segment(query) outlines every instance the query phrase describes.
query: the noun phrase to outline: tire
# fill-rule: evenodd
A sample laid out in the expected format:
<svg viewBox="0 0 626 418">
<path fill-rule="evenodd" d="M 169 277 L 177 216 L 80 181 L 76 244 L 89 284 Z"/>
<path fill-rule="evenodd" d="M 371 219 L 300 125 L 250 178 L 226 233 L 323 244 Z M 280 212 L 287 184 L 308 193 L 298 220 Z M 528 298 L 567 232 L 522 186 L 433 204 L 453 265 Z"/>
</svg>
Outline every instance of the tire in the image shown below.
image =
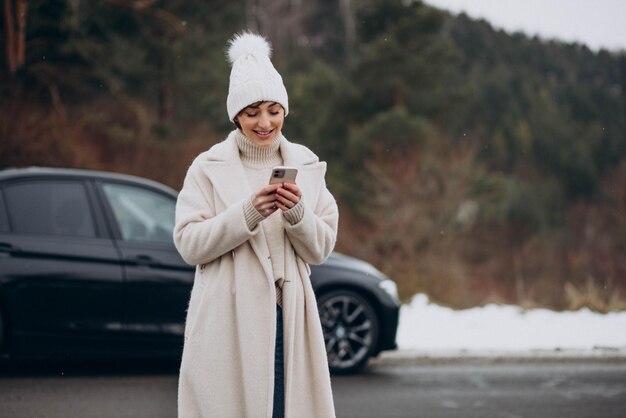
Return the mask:
<svg viewBox="0 0 626 418">
<path fill-rule="evenodd" d="M 374 351 L 377 343 L 379 332 L 379 320 L 373 307 L 364 297 L 357 293 L 347 290 L 336 290 L 322 294 L 318 299 L 318 307 L 326 348 L 330 371 L 334 374 L 352 374 L 363 368 Z"/>
</svg>

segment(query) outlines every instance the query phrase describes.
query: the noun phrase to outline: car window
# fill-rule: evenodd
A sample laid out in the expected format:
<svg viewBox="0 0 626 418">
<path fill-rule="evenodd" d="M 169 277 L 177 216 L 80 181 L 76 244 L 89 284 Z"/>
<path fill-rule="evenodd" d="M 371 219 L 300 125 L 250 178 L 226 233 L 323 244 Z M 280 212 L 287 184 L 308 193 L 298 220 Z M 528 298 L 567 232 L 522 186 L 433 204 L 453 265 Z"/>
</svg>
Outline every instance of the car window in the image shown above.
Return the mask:
<svg viewBox="0 0 626 418">
<path fill-rule="evenodd" d="M 56 235 L 87 237 L 95 237 L 96 233 L 93 217 L 84 185 L 78 182 L 36 181 L 30 181 L 7 185 L 4 190 L 7 210 L 11 228 L 16 233 Z"/>
<path fill-rule="evenodd" d="M 103 189 L 112 209 L 123 239 L 127 241 L 133 241 L 163 243 L 171 243 L 174 224 L 175 200 L 160 193 L 140 187 L 110 183 L 103 184 Z"/>
<path fill-rule="evenodd" d="M 0 232 L 5 232 L 9 230 L 9 226 L 6 211 L 6 209 L 4 205 L 4 201 L 1 189 L 0 192 Z"/>
</svg>

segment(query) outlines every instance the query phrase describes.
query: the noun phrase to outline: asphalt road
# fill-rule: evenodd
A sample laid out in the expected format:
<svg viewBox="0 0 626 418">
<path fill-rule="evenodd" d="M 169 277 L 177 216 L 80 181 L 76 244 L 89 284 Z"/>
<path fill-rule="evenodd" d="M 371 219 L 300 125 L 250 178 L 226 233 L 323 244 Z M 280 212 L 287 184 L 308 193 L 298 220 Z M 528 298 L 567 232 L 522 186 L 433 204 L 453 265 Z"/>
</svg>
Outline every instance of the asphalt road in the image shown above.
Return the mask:
<svg viewBox="0 0 626 418">
<path fill-rule="evenodd" d="M 580 361 L 536 360 L 531 361 L 447 360 L 376 362 L 366 373 L 355 376 L 332 376 L 337 413 L 340 418 L 452 417 L 553 418 L 599 417 L 604 418 L 626 418 L 626 361 L 584 360 Z M 175 366 L 157 367 L 153 365 L 118 365 L 48 366 L 42 372 L 40 366 L 2 368 L 0 372 L 0 418 L 36 417 L 59 418 L 123 417 L 170 418 L 176 415 L 176 378 Z"/>
</svg>

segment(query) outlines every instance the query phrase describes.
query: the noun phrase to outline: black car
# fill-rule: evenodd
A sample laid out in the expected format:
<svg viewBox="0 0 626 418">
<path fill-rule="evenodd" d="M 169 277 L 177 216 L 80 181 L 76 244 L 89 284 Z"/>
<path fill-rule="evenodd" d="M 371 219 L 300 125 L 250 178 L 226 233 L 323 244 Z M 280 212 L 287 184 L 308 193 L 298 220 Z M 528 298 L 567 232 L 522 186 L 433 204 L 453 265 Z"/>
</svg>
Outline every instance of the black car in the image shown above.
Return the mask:
<svg viewBox="0 0 626 418">
<path fill-rule="evenodd" d="M 123 357 L 173 357 L 181 354 L 185 315 L 195 270 L 183 262 L 172 242 L 176 192 L 168 187 L 146 179 L 113 173 L 73 169 L 25 168 L 0 170 L 0 351 L 8 358 L 64 356 L 72 358 Z M 312 267 L 312 281 L 317 297 L 331 371 L 338 373 L 356 372 L 372 357 L 384 350 L 394 349 L 399 307 L 395 284 L 372 266 L 362 261 L 335 253 L 324 264 Z"/>
</svg>

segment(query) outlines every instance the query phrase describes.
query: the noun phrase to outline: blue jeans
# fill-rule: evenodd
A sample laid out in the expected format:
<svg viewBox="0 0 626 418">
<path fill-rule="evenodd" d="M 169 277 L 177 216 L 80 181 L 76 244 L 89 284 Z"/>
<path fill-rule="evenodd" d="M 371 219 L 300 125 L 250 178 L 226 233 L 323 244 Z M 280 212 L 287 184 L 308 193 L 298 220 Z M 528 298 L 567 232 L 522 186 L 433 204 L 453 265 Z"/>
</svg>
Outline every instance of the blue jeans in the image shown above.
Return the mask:
<svg viewBox="0 0 626 418">
<path fill-rule="evenodd" d="M 284 418 L 284 365 L 283 342 L 283 325 L 282 308 L 278 305 L 276 308 L 276 330 L 275 357 L 275 370 L 274 385 L 273 418 Z"/>
</svg>

